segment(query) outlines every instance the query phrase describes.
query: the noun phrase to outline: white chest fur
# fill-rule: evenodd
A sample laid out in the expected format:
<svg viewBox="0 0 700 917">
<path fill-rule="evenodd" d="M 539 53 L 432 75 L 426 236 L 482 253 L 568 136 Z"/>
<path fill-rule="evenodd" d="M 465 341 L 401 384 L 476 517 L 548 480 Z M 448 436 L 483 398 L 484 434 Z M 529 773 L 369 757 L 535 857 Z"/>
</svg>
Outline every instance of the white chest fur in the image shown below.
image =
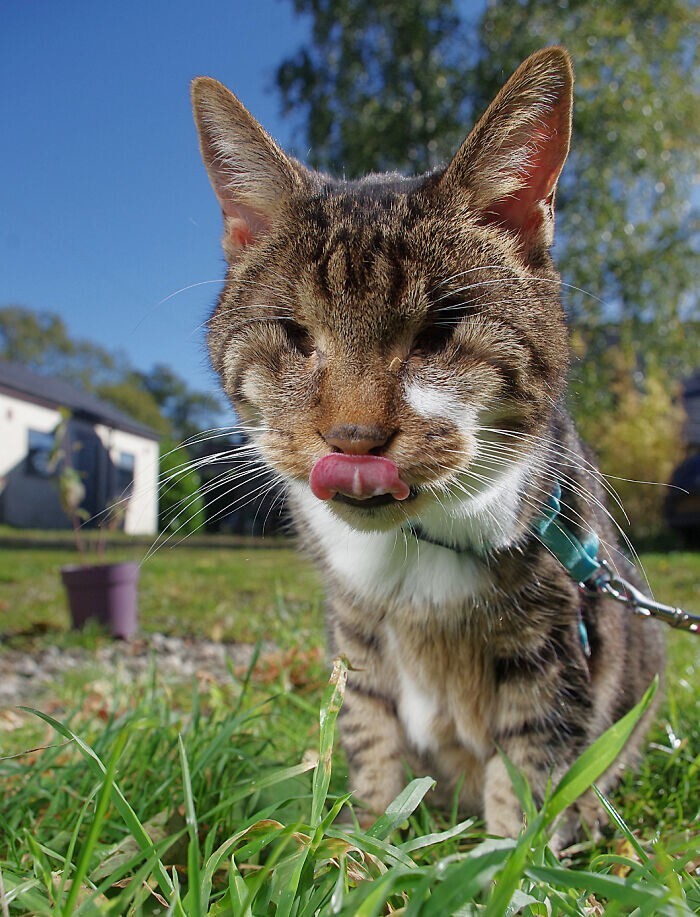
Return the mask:
<svg viewBox="0 0 700 917">
<path fill-rule="evenodd" d="M 424 614 L 426 607 L 437 610 L 478 598 L 490 585 L 490 577 L 479 561 L 467 554 L 461 554 L 417 539 L 409 533 L 397 530 L 386 532 L 358 532 L 336 517 L 326 505 L 310 495 L 302 495 L 302 511 L 315 536 L 334 575 L 364 601 L 398 604 L 404 607 L 414 607 Z"/>
</svg>

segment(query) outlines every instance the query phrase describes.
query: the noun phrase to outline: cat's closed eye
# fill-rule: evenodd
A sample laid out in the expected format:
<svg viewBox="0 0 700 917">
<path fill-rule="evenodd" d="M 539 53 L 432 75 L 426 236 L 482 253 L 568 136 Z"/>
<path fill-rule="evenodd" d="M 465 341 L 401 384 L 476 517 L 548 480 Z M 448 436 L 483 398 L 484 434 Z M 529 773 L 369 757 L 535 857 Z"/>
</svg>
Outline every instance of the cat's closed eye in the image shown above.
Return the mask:
<svg viewBox="0 0 700 917">
<path fill-rule="evenodd" d="M 312 336 L 308 330 L 298 323 L 292 320 L 285 319 L 280 323 L 288 342 L 296 352 L 302 356 L 307 358 L 311 356 L 316 349 L 316 345 Z"/>
<path fill-rule="evenodd" d="M 451 322 L 434 322 L 422 329 L 416 336 L 413 343 L 412 353 L 419 357 L 428 357 L 436 355 L 444 351 L 453 336 L 455 328 L 455 324 Z"/>
</svg>

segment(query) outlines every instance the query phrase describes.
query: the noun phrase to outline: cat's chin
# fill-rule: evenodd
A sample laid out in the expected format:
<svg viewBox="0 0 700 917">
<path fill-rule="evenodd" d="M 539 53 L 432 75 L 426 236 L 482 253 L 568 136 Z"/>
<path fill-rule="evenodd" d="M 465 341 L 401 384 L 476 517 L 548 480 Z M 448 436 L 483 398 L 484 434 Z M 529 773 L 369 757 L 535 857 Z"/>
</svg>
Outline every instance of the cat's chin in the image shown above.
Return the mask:
<svg viewBox="0 0 700 917">
<path fill-rule="evenodd" d="M 345 523 L 358 531 L 371 532 L 389 531 L 404 526 L 418 511 L 423 500 L 421 495 L 413 491 L 407 499 L 400 501 L 388 495 L 382 495 L 364 500 L 357 500 L 342 495 L 338 495 L 325 503 L 328 509 Z"/>
</svg>

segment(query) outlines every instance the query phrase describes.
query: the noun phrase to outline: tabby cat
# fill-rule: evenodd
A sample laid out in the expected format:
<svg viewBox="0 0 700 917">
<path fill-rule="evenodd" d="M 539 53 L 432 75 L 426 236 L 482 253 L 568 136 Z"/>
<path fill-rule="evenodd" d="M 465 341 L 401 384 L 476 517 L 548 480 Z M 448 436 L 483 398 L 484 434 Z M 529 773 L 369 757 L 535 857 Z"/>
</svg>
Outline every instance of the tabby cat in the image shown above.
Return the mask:
<svg viewBox="0 0 700 917">
<path fill-rule="evenodd" d="M 533 55 L 510 78 L 447 167 L 416 178 L 374 173 L 359 181 L 338 180 L 309 170 L 285 154 L 225 86 L 209 78 L 195 79 L 192 95 L 204 162 L 223 212 L 227 281 L 208 326 L 210 358 L 261 459 L 283 482 L 300 538 L 322 571 L 327 591 L 327 623 L 331 653 L 345 655 L 352 666 L 340 725 L 353 791 L 370 812 L 381 812 L 405 785 L 408 771 L 437 778 L 436 801 L 458 795 L 464 811 L 482 814 L 492 834 L 515 836 L 523 818 L 499 749 L 524 772 L 537 798 L 601 732 L 632 707 L 663 664 L 662 639 L 656 624 L 638 621 L 607 598 L 583 593 L 534 532 L 533 524 L 558 486 L 562 489 L 562 516 L 573 533 L 598 532 L 610 563 L 629 578 L 634 573 L 617 548 L 600 477 L 583 450 L 564 404 L 569 352 L 558 277 L 549 253 L 553 238 L 555 189 L 570 145 L 573 75 L 567 51 L 552 46 Z M 567 842 L 581 820 L 596 821 L 595 805 L 587 799 L 561 823 L 555 844 Z M 625 763 L 635 758 L 644 734 L 637 729 L 623 755 Z M 611 787 L 624 761 L 619 761 L 601 783 Z"/>
</svg>

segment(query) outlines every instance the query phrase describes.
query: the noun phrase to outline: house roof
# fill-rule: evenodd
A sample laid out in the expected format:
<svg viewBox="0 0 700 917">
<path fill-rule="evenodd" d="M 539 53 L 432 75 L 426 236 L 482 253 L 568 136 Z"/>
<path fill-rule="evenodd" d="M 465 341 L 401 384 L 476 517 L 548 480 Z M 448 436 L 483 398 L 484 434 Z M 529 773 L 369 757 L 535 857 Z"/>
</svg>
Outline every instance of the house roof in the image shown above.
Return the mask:
<svg viewBox="0 0 700 917">
<path fill-rule="evenodd" d="M 0 391 L 21 399 L 56 408 L 64 407 L 72 412 L 74 416 L 157 441 L 160 436 L 153 429 L 135 420 L 122 411 L 91 393 L 74 385 L 59 377 L 42 375 L 33 371 L 18 363 L 0 360 Z"/>
</svg>

